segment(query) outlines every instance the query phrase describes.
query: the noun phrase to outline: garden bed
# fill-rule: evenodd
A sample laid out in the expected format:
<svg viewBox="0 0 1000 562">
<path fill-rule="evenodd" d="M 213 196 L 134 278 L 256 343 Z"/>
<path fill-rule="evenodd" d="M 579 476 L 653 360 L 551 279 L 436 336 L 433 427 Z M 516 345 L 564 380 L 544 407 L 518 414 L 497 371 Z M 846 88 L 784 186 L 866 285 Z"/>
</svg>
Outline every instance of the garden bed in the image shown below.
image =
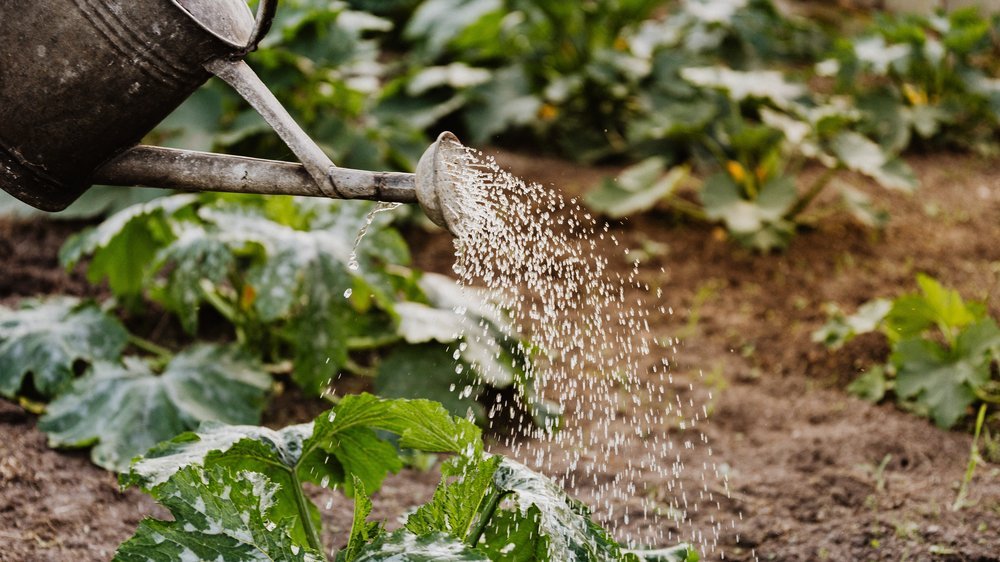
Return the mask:
<svg viewBox="0 0 1000 562">
<path fill-rule="evenodd" d="M 849 311 L 867 300 L 913 291 L 916 273 L 926 272 L 969 298 L 987 300 L 992 317 L 1000 315 L 1000 180 L 995 172 L 1000 161 L 942 154 L 909 159 L 924 184 L 914 197 L 866 188 L 876 202 L 891 209 L 892 219 L 883 235 L 863 228 L 845 215 L 834 214 L 794 239 L 786 254 L 760 255 L 742 249 L 725 238 L 724 231 L 701 225 L 678 224 L 666 214 L 648 213 L 611 227 L 626 248 L 644 248 L 642 278 L 660 288 L 674 315 L 654 319 L 656 333 L 683 338 L 671 365 L 676 392 L 709 402 L 710 422 L 701 428 L 712 441 L 712 461 L 729 471 L 731 498 L 691 515 L 698 527 L 709 528 L 711 516 L 737 528 L 722 535 L 727 560 L 793 560 L 1000 560 L 1000 466 L 980 465 L 971 484 L 972 505 L 957 511 L 950 510 L 968 462 L 971 436 L 962 430 L 945 431 L 890 404 L 875 406 L 847 394 L 844 389 L 860 369 L 885 358 L 886 346 L 877 338 L 861 338 L 832 354 L 809 337 L 826 319 L 822 305 L 832 301 Z M 91 465 L 85 454 L 48 450 L 31 414 L 14 403 L 0 401 L 0 560 L 106 560 L 146 514 L 161 513 L 151 500 L 136 491 L 118 492 L 115 476 Z M 59 244 L 80 225 L 36 221 L 2 224 L 0 302 L 9 305 L 28 295 L 53 293 L 94 294 L 79 274 L 65 274 L 55 260 Z M 498 160 L 518 175 L 578 195 L 613 170 L 585 168 L 559 161 L 502 152 Z M 376 517 L 389 517 L 428 498 L 438 475 L 406 471 L 391 479 L 375 497 Z M 416 267 L 449 274 L 453 248 L 447 235 L 418 233 L 422 243 L 412 245 Z M 264 421 L 273 426 L 308 419 L 320 406 L 303 404 L 291 391 L 273 401 Z M 349 501 L 326 491 L 317 500 L 328 526 L 342 534 L 350 522 Z M 621 506 L 611 524 L 619 533 L 642 531 L 637 505 Z M 651 478 L 636 494 L 667 502 L 666 483 Z M 606 249 L 614 270 L 625 272 L 631 267 L 619 250 Z M 579 484 L 575 493 L 587 502 L 596 492 L 589 482 Z M 627 450 L 607 468 L 609 477 L 630 458 Z M 684 461 L 692 466 L 708 460 L 700 448 Z M 676 427 L 648 428 L 684 438 Z M 860 187 L 869 185 L 861 177 L 842 177 Z"/>
</svg>

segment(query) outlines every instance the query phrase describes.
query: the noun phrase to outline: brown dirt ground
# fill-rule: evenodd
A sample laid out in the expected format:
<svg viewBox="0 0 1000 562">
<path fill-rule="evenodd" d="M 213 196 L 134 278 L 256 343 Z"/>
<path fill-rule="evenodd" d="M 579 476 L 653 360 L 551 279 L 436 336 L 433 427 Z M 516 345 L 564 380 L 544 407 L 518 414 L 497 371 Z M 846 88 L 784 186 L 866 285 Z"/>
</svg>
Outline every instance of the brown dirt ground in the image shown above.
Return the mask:
<svg viewBox="0 0 1000 562">
<path fill-rule="evenodd" d="M 822 304 L 833 301 L 849 311 L 867 299 L 912 291 L 916 272 L 927 272 L 969 297 L 988 300 L 992 315 L 1000 317 L 1000 176 L 995 172 L 1000 161 L 967 156 L 939 155 L 911 159 L 924 184 L 917 196 L 886 192 L 853 175 L 841 178 L 868 192 L 891 211 L 893 221 L 881 235 L 865 229 L 836 211 L 796 238 L 787 254 L 758 255 L 736 248 L 717 228 L 679 224 L 666 213 L 651 213 L 612 227 L 626 247 L 653 249 L 642 262 L 643 279 L 662 290 L 676 314 L 656 319 L 655 331 L 683 338 L 672 365 L 677 392 L 687 397 L 687 382 L 694 382 L 697 399 L 712 391 L 710 422 L 700 428 L 711 439 L 714 461 L 728 467 L 732 497 L 718 508 L 691 514 L 696 524 L 706 526 L 709 516 L 739 520 L 738 535 L 723 536 L 727 560 L 798 560 L 931 560 L 1000 561 L 1000 465 L 980 465 L 971 486 L 972 507 L 951 511 L 957 486 L 965 470 L 971 438 L 961 431 L 944 431 L 889 404 L 874 406 L 847 395 L 843 389 L 863 367 L 885 359 L 886 345 L 877 338 L 862 338 L 832 354 L 810 341 L 810 333 L 825 321 Z M 14 403 L 0 403 L 0 560 L 106 560 L 143 515 L 163 513 L 139 492 L 118 492 L 114 476 L 91 466 L 85 454 L 49 451 L 32 415 Z M 63 274 L 54 260 L 60 241 L 79 225 L 0 222 L 1 303 L 8 304 L 26 296 L 62 291 L 93 295 L 80 276 Z M 578 194 L 613 170 L 586 168 L 558 161 L 504 152 L 497 159 L 520 176 Z M 376 516 L 388 518 L 429 497 L 437 476 L 407 471 L 390 479 L 375 499 Z M 450 271 L 452 247 L 447 236 L 425 236 L 413 247 L 417 266 L 444 273 Z M 271 426 L 303 420 L 320 407 L 289 392 L 276 398 L 265 418 Z M 350 520 L 347 501 L 316 490 L 328 529 L 327 544 L 336 544 L 331 528 L 344 529 Z M 651 477 L 642 493 L 666 501 L 665 482 Z M 586 501 L 595 491 L 584 484 L 577 492 Z M 642 524 L 634 517 L 619 529 L 635 530 Z M 676 427 L 649 428 L 677 437 Z M 614 266 L 623 272 L 629 265 L 621 258 Z"/>
</svg>

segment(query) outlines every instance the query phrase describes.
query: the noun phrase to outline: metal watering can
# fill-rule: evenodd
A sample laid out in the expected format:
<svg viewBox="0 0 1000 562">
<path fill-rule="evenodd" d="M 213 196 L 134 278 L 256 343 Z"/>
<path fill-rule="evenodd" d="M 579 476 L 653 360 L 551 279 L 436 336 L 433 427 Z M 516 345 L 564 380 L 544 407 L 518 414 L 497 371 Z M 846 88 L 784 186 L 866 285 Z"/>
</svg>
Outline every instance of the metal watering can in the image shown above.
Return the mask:
<svg viewBox="0 0 1000 562">
<path fill-rule="evenodd" d="M 182 190 L 302 195 L 412 203 L 417 202 L 434 222 L 454 232 L 462 216 L 457 201 L 455 166 L 461 166 L 464 148 L 452 133 L 442 133 L 421 158 L 415 174 L 360 171 L 338 168 L 296 123 L 243 60 L 269 30 L 278 0 L 260 0 L 256 18 L 243 0 L 0 0 L 0 188 L 32 206 L 47 211 L 61 211 L 94 184 L 149 186 Z M 295 154 L 301 164 L 139 145 L 140 140 L 214 74 L 229 84 L 257 110 Z"/>
</svg>

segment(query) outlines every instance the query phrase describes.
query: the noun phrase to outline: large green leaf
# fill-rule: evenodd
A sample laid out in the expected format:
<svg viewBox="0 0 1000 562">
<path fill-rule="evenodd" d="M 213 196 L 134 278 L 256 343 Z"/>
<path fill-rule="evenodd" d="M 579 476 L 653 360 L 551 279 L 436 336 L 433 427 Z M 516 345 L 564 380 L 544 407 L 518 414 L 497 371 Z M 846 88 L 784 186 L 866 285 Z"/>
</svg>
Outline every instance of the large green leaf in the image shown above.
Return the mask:
<svg viewBox="0 0 1000 562">
<path fill-rule="evenodd" d="M 688 177 L 687 167 L 674 167 L 667 174 L 663 175 L 666 163 L 662 158 L 653 157 L 624 170 L 616 179 L 606 179 L 598 189 L 589 192 L 585 197 L 585 201 L 589 207 L 612 218 L 619 218 L 654 208 L 657 203 L 670 196 Z"/>
<path fill-rule="evenodd" d="M 126 329 L 114 318 L 105 314 L 94 304 L 81 302 L 72 298 L 55 298 L 45 301 L 26 300 L 17 311 L 0 306 L 0 395 L 12 397 L 20 390 L 27 375 L 31 373 L 34 388 L 44 396 L 53 396 L 73 379 L 75 362 L 79 361 L 91 363 L 118 359 L 125 346 L 127 338 Z"/>
<path fill-rule="evenodd" d="M 462 458 L 457 458 L 442 466 L 442 483 L 437 488 L 431 501 L 419 508 L 407 518 L 406 529 L 418 535 L 424 535 L 436 532 L 446 532 L 455 537 L 465 540 L 470 536 L 475 525 L 486 525 L 491 514 L 486 511 L 491 501 L 497 502 L 500 491 L 494 487 L 494 476 L 503 459 L 499 456 L 491 456 L 480 462 L 472 462 Z"/>
<path fill-rule="evenodd" d="M 896 392 L 902 399 L 914 399 L 926 407 L 937 425 L 946 428 L 951 427 L 966 413 L 968 408 L 976 399 L 976 391 L 990 380 L 990 364 L 1000 346 L 1000 329 L 991 318 L 966 326 L 957 336 L 953 348 L 947 348 L 933 341 L 918 338 L 901 341 L 895 346 L 891 359 L 897 370 Z"/>
<path fill-rule="evenodd" d="M 765 70 L 755 71 L 739 71 L 719 66 L 714 67 L 689 67 L 681 70 L 681 76 L 687 81 L 698 86 L 718 89 L 726 92 L 733 101 L 742 101 L 746 99 L 758 99 L 770 101 L 779 107 L 789 107 L 794 100 L 806 94 L 807 90 L 804 85 L 788 82 L 780 71 Z"/>
<path fill-rule="evenodd" d="M 290 426 L 278 431 L 255 426 L 232 426 L 208 423 L 196 432 L 186 433 L 156 447 L 134 463 L 122 479 L 123 484 L 138 485 L 147 489 L 166 481 L 178 470 L 191 465 L 211 466 L 222 465 L 234 470 L 260 472 L 281 487 L 276 496 L 274 511 L 282 517 L 296 518 L 291 531 L 293 538 L 304 540 L 307 535 L 305 523 L 299 515 L 305 509 L 313 520 L 312 525 L 318 525 L 319 514 L 314 505 L 302 496 L 301 482 L 308 481 L 327 487 L 341 487 L 349 493 L 353 492 L 355 479 L 364 484 L 366 494 L 377 489 L 387 473 L 397 471 L 403 466 L 396 449 L 375 431 L 382 430 L 397 434 L 401 447 L 433 452 L 474 452 L 481 448 L 480 431 L 474 424 L 451 416 L 438 404 L 422 400 L 383 400 L 367 394 L 345 396 L 337 406 L 319 416 L 312 423 Z"/>
<path fill-rule="evenodd" d="M 605 530 L 591 520 L 589 510 L 580 502 L 570 497 L 551 480 L 510 459 L 504 459 L 494 474 L 494 486 L 503 493 L 512 493 L 512 500 L 521 514 L 526 515 L 534 508 L 538 510 L 538 531 L 546 537 L 550 560 L 621 560 L 625 558 L 619 546 Z"/>
<path fill-rule="evenodd" d="M 241 352 L 230 348 L 211 345 L 198 345 L 175 356 L 158 375 L 146 361 L 127 356 L 123 363 L 97 362 L 86 376 L 75 381 L 70 388 L 49 405 L 47 412 L 38 423 L 47 434 L 52 446 L 85 447 L 96 443 L 91 452 L 91 459 L 100 466 L 117 471 L 126 469 L 130 460 L 160 442 L 192 428 L 207 419 L 233 423 L 254 423 L 258 421 L 272 380 L 254 361 Z"/>
<path fill-rule="evenodd" d="M 580 502 L 570 497 L 551 480 L 510 459 L 486 456 L 455 459 L 444 467 L 442 482 L 431 501 L 421 507 L 407 519 L 406 529 L 415 536 L 432 536 L 436 533 L 445 533 L 453 538 L 474 546 L 490 555 L 490 559 L 510 561 L 525 560 L 580 561 L 603 560 L 638 560 L 636 554 L 624 552 L 607 532 L 591 520 L 589 510 Z"/>
<path fill-rule="evenodd" d="M 735 238 L 745 245 L 764 250 L 769 250 L 786 246 L 794 230 L 794 225 L 784 218 L 796 201 L 797 196 L 794 185 L 789 178 L 779 177 L 771 180 L 763 186 L 756 200 L 749 200 L 743 197 L 738 186 L 727 174 L 717 174 L 707 179 L 701 191 L 701 198 L 708 218 L 722 221 Z"/>
<path fill-rule="evenodd" d="M 204 283 L 221 284 L 226 281 L 236 263 L 236 257 L 231 249 L 221 240 L 208 234 L 202 226 L 194 224 L 178 225 L 177 239 L 158 251 L 151 267 L 154 271 L 164 269 L 168 271 L 162 288 L 153 295 L 170 310 L 177 314 L 184 328 L 190 333 L 197 333 L 199 309 L 204 298 Z"/>
<path fill-rule="evenodd" d="M 176 473 L 167 481 L 151 489 L 150 494 L 171 511 L 174 521 L 163 521 L 147 518 L 142 521 L 134 536 L 120 546 L 113 560 L 122 562 L 156 560 L 216 560 L 258 562 L 278 560 L 287 561 L 324 561 L 322 553 L 313 550 L 305 543 L 292 537 L 290 520 L 278 516 L 274 509 L 280 487 L 262 474 L 254 472 L 233 472 L 218 466 L 207 469 L 191 466 Z"/>
<path fill-rule="evenodd" d="M 115 214 L 96 227 L 71 237 L 60 250 L 60 261 L 67 267 L 71 267 L 88 255 L 92 256 L 87 272 L 88 279 L 95 284 L 106 279 L 112 291 L 118 296 L 130 299 L 138 298 L 145 287 L 148 267 L 152 263 L 159 245 L 172 239 L 174 235 L 166 219 L 195 203 L 198 197 L 192 195 L 176 195 L 159 199 L 143 204 L 129 207 Z"/>
<path fill-rule="evenodd" d="M 885 187 L 907 191 L 911 191 L 917 187 L 918 182 L 911 168 L 904 161 L 897 159 L 892 159 L 878 144 L 857 132 L 846 131 L 837 135 L 831 142 L 831 149 L 840 161 L 848 168 L 869 176 Z"/>
<path fill-rule="evenodd" d="M 475 382 L 471 368 L 453 358 L 453 354 L 444 346 L 437 344 L 399 346 L 380 362 L 374 389 L 381 396 L 389 398 L 424 398 L 439 402 L 454 415 L 482 419 L 483 408 L 477 401 L 482 388 Z"/>
</svg>

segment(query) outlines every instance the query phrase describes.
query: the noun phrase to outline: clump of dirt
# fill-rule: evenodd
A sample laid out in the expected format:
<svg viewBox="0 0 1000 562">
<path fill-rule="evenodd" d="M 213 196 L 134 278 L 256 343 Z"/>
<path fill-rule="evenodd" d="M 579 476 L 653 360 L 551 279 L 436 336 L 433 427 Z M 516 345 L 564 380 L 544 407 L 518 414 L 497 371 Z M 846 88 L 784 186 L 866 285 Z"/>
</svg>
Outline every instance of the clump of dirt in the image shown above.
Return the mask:
<svg viewBox="0 0 1000 562">
<path fill-rule="evenodd" d="M 879 189 L 857 176 L 842 176 L 889 209 L 893 220 L 883 233 L 872 233 L 838 211 L 796 237 L 786 254 L 758 255 L 738 248 L 714 227 L 680 223 L 667 212 L 651 213 L 613 224 L 611 231 L 631 253 L 627 259 L 620 248 L 608 247 L 611 271 L 626 272 L 638 256 L 643 277 L 675 312 L 650 318 L 657 335 L 681 339 L 671 360 L 674 395 L 707 405 L 709 423 L 682 428 L 668 420 L 642 428 L 646 436 L 679 442 L 708 436 L 712 455 L 699 449 L 684 461 L 693 466 L 712 461 L 728 478 L 730 497 L 720 488 L 711 488 L 716 503 L 703 502 L 686 514 L 696 529 L 722 522 L 726 560 L 1000 560 L 1000 466 L 980 464 L 970 486 L 970 506 L 951 510 L 967 464 L 972 436 L 962 431 L 945 431 L 891 404 L 871 405 L 843 391 L 859 371 L 884 360 L 889 348 L 876 336 L 861 337 L 833 354 L 811 340 L 811 333 L 826 321 L 822 306 L 830 301 L 849 311 L 873 297 L 892 297 L 915 290 L 915 274 L 926 271 L 968 298 L 986 300 L 994 318 L 1000 315 L 1000 178 L 994 172 L 1000 162 L 968 156 L 936 155 L 910 160 L 924 184 L 914 196 Z M 105 560 L 145 513 L 163 514 L 142 494 L 118 491 L 114 477 L 90 465 L 84 454 L 48 451 L 31 415 L 15 404 L 0 402 L 0 528 L 0 560 Z M 54 257 L 60 241 L 72 228 L 31 222 L 3 226 L 5 273 L 0 285 L 0 303 L 44 292 L 92 293 L 79 276 L 60 271 Z M 499 153 L 499 162 L 519 176 L 578 195 L 615 169 L 592 169 L 530 155 Z M 682 537 L 692 529 L 674 526 L 668 514 L 675 484 L 653 476 L 635 494 L 659 502 L 663 511 L 656 523 L 644 518 L 639 501 L 618 507 L 609 523 L 620 536 L 667 530 Z M 390 479 L 374 500 L 378 517 L 393 517 L 430 496 L 437 474 L 406 472 Z M 414 260 L 419 268 L 449 274 L 453 260 L 453 244 L 447 236 L 412 232 Z M 273 427 L 306 420 L 325 405 L 303 400 L 291 389 L 276 400 L 265 421 Z M 349 501 L 334 493 L 314 491 L 329 529 L 326 544 L 337 545 L 350 518 Z M 576 494 L 592 502 L 607 478 L 577 483 Z M 608 475 L 627 466 L 632 452 L 624 450 L 608 463 Z M 701 483 L 692 475 L 684 489 L 699 490 Z M 647 408 L 660 407 L 649 396 L 642 397 Z M 557 474 L 568 467 L 551 466 Z"/>
</svg>

